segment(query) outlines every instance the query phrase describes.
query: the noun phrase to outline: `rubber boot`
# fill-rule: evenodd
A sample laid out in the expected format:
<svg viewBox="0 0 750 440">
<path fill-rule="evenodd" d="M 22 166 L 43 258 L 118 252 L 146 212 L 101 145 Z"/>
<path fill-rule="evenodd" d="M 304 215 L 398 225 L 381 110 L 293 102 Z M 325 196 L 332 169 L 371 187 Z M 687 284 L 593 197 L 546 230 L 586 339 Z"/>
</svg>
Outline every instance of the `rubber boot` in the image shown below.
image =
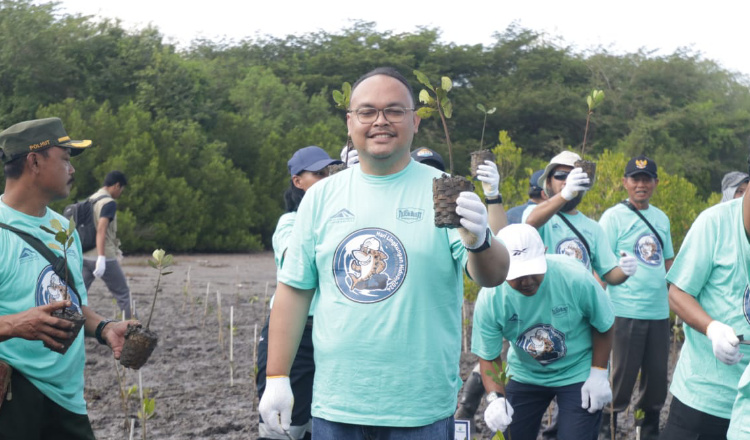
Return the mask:
<svg viewBox="0 0 750 440">
<path fill-rule="evenodd" d="M 454 415 L 454 419 L 465 420 L 472 420 L 478 408 L 485 391 L 482 382 L 480 373 L 472 372 L 464 384 L 460 397 L 458 407 Z"/>
<path fill-rule="evenodd" d="M 617 426 L 617 413 L 616 412 L 612 414 L 603 411 L 602 416 L 602 421 L 599 436 L 599 440 L 612 440 L 612 427 L 610 422 L 612 421 L 615 432 L 616 434 Z"/>
<path fill-rule="evenodd" d="M 644 418 L 641 425 L 641 440 L 658 440 L 659 435 L 660 411 L 649 411 L 644 413 Z"/>
</svg>

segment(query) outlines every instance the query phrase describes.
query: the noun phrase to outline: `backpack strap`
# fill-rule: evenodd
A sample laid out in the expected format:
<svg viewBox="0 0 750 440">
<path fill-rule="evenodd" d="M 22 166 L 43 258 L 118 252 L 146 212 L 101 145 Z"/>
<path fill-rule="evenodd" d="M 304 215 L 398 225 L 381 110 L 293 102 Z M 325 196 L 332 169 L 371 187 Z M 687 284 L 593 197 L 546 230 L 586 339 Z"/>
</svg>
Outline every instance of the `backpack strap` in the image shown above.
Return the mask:
<svg viewBox="0 0 750 440">
<path fill-rule="evenodd" d="M 67 280 L 71 281 L 68 285 L 76 296 L 82 306 L 82 300 L 75 287 L 75 279 L 69 268 L 65 264 L 65 258 L 56 254 L 44 244 L 41 240 L 26 232 L 4 223 L 0 222 L 0 227 L 12 231 L 25 241 L 44 257 L 48 260 L 57 276 L 63 280 Z"/>
<path fill-rule="evenodd" d="M 571 222 L 567 219 L 558 211 L 556 213 L 566 224 L 575 234 L 582 242 L 588 254 L 590 259 L 592 258 L 591 250 L 587 241 L 579 231 L 573 226 Z"/>
<path fill-rule="evenodd" d="M 624 200 L 620 202 L 620 203 L 626 206 L 639 216 L 642 221 L 647 225 L 657 238 L 661 246 L 662 250 L 664 249 L 664 245 L 663 241 L 661 237 L 649 221 L 639 211 L 629 200 Z"/>
</svg>

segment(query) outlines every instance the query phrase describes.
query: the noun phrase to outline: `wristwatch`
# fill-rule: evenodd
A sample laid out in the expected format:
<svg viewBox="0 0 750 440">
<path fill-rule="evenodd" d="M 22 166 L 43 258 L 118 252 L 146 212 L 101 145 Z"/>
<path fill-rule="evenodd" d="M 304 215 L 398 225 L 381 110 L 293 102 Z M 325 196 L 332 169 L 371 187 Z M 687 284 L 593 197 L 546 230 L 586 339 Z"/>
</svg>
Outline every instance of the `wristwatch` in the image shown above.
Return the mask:
<svg viewBox="0 0 750 440">
<path fill-rule="evenodd" d="M 491 392 L 487 394 L 485 399 L 488 404 L 499 398 L 504 397 L 501 393 L 495 392 Z"/>
<path fill-rule="evenodd" d="M 484 238 L 484 243 L 478 247 L 473 249 L 467 248 L 469 247 L 466 248 L 469 252 L 476 253 L 482 252 L 490 247 L 491 239 L 491 233 L 489 228 L 487 228 L 486 231 L 485 240 Z"/>
<path fill-rule="evenodd" d="M 109 323 L 113 322 L 114 321 L 107 319 L 103 319 L 105 320 L 100 321 L 95 331 L 95 336 L 98 342 L 103 345 L 107 345 L 107 343 L 102 337 L 102 333 L 104 329 Z"/>
</svg>

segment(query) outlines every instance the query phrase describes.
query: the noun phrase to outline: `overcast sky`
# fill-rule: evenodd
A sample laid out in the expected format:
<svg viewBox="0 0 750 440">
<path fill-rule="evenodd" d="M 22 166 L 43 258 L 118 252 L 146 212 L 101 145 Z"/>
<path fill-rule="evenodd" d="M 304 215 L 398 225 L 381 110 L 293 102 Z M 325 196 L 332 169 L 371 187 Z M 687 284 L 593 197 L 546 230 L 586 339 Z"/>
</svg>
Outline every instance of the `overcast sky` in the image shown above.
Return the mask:
<svg viewBox="0 0 750 440">
<path fill-rule="evenodd" d="M 747 13 L 750 7 L 745 1 L 716 0 L 709 2 L 690 2 L 670 0 L 592 1 L 573 0 L 557 1 L 518 0 L 511 2 L 496 0 L 447 2 L 420 0 L 381 1 L 287 0 L 212 0 L 203 2 L 163 0 L 60 0 L 61 11 L 121 19 L 127 29 L 139 29 L 150 23 L 156 26 L 169 41 L 184 46 L 195 38 L 240 40 L 245 37 L 264 35 L 284 36 L 323 30 L 334 33 L 351 25 L 351 21 L 356 19 L 376 22 L 378 31 L 414 32 L 418 26 L 439 27 L 442 31 L 442 41 L 460 44 L 491 43 L 493 32 L 504 30 L 514 21 L 527 28 L 548 33 L 550 37 L 559 37 L 580 52 L 600 45 L 615 53 L 634 52 L 641 48 L 656 50 L 656 54 L 669 54 L 683 46 L 716 61 L 726 69 L 750 75 L 750 58 L 747 53 L 748 38 Z"/>
</svg>

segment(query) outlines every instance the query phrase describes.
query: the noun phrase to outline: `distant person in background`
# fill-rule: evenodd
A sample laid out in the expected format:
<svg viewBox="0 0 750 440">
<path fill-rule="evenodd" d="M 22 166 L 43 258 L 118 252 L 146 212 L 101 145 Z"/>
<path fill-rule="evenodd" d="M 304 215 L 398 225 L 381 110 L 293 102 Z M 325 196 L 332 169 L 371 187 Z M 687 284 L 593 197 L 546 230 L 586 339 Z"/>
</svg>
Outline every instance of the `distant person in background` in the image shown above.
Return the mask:
<svg viewBox="0 0 750 440">
<path fill-rule="evenodd" d="M 523 213 L 527 207 L 539 204 L 547 198 L 542 187 L 538 185 L 538 181 L 544 172 L 543 168 L 534 172 L 531 176 L 529 182 L 529 188 L 528 192 L 529 200 L 525 203 L 519 206 L 512 208 L 507 211 L 507 219 L 509 224 L 516 224 L 522 222 Z"/>
<path fill-rule="evenodd" d="M 748 186 L 748 182 L 750 182 L 750 176 L 746 173 L 738 171 L 733 171 L 724 175 L 721 188 L 722 192 L 722 197 L 721 202 L 726 202 L 743 196 Z"/>
<path fill-rule="evenodd" d="M 124 319 L 132 318 L 130 291 L 126 278 L 119 262 L 122 255 L 120 248 L 120 241 L 117 237 L 117 204 L 116 200 L 120 198 L 128 182 L 126 176 L 121 171 L 111 171 L 104 179 L 103 187 L 88 198 L 93 204 L 94 219 L 97 226 L 96 247 L 84 254 L 83 276 L 87 292 L 95 279 L 100 277 L 116 300 L 118 308 L 123 311 Z"/>
<path fill-rule="evenodd" d="M 291 176 L 290 187 L 285 191 L 284 198 L 287 212 L 280 217 L 272 239 L 275 261 L 278 271 L 282 267 L 285 254 L 296 218 L 298 207 L 308 189 L 322 179 L 328 177 L 328 165 L 343 163 L 338 160 L 331 159 L 324 150 L 316 146 L 309 146 L 296 151 L 287 164 Z M 314 304 L 310 308 L 308 318 L 299 347 L 291 369 L 290 380 L 295 398 L 291 424 L 289 431 L 292 438 L 309 440 L 311 436 L 311 413 L 312 389 L 315 370 L 312 334 Z M 259 399 L 265 391 L 268 341 L 268 319 L 262 330 L 258 350 L 256 383 Z M 259 440 L 274 439 L 290 439 L 285 435 L 281 435 L 270 430 L 259 414 Z"/>
<path fill-rule="evenodd" d="M 432 166 L 437 169 L 441 171 L 445 171 L 445 165 L 443 160 L 440 154 L 433 150 L 425 147 L 420 147 L 411 152 L 411 157 L 418 162 L 428 165 Z"/>
</svg>

